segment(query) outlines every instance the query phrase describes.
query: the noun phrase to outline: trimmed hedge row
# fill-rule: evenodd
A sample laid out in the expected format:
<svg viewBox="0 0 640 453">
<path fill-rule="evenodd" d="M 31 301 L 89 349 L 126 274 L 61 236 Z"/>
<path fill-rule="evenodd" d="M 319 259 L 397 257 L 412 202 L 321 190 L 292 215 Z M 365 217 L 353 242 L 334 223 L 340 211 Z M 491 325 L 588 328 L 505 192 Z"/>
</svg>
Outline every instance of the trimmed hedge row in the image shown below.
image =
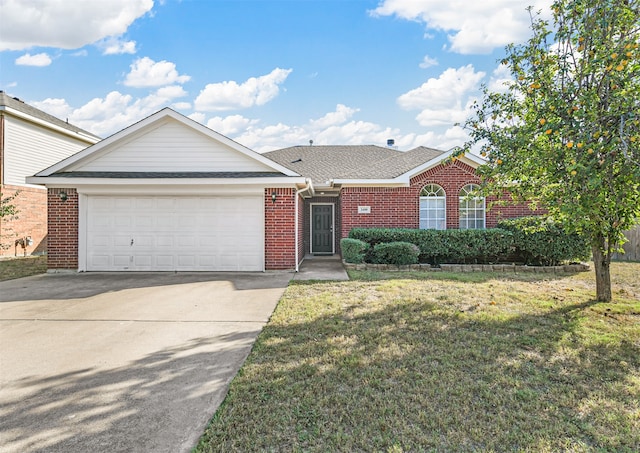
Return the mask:
<svg viewBox="0 0 640 453">
<path fill-rule="evenodd" d="M 416 245 L 419 249 L 419 262 L 437 265 L 443 263 L 486 263 L 495 262 L 501 257 L 510 253 L 513 241 L 511 233 L 505 230 L 496 229 L 478 230 L 432 230 L 375 228 L 369 229 L 354 228 L 350 232 L 348 237 L 368 243 L 371 248 L 365 256 L 365 262 L 374 263 L 373 249 L 377 244 L 392 242 L 406 242 Z"/>
<path fill-rule="evenodd" d="M 377 264 L 390 264 L 401 265 L 418 264 L 419 260 L 420 251 L 419 247 L 414 244 L 407 242 L 390 242 L 388 243 L 378 243 L 373 248 L 373 262 Z"/>
<path fill-rule="evenodd" d="M 344 261 L 353 263 L 408 264 L 415 263 L 412 253 L 406 243 L 417 246 L 418 250 L 417 262 L 435 265 L 444 264 L 485 264 L 503 262 L 521 262 L 532 265 L 556 265 L 568 261 L 580 261 L 589 257 L 589 249 L 585 240 L 578 235 L 565 232 L 561 227 L 541 217 L 528 217 L 501 222 L 500 228 L 480 230 L 428 230 L 393 228 L 355 228 L 350 231 L 349 237 L 342 240 L 341 244 Z"/>
<path fill-rule="evenodd" d="M 583 261 L 589 258 L 591 254 L 590 245 L 586 238 L 575 233 L 569 233 L 560 225 L 545 217 L 522 217 L 524 218 L 510 219 L 499 222 L 498 227 L 511 232 L 514 239 L 514 260 L 529 265 L 555 266 L 565 261 Z"/>
</svg>

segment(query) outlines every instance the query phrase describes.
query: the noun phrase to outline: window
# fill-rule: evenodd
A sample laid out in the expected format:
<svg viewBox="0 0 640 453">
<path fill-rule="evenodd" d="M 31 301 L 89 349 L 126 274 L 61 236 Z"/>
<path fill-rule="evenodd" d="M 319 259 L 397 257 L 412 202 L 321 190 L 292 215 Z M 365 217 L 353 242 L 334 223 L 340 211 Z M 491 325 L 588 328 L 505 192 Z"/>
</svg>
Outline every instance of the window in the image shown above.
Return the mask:
<svg viewBox="0 0 640 453">
<path fill-rule="evenodd" d="M 485 201 L 484 197 L 475 195 L 480 187 L 472 183 L 461 188 L 459 202 L 459 229 L 485 229 Z"/>
<path fill-rule="evenodd" d="M 420 229 L 437 229 L 442 230 L 446 229 L 446 198 L 444 189 L 438 185 L 434 184 L 427 184 L 422 190 L 420 194 Z"/>
</svg>

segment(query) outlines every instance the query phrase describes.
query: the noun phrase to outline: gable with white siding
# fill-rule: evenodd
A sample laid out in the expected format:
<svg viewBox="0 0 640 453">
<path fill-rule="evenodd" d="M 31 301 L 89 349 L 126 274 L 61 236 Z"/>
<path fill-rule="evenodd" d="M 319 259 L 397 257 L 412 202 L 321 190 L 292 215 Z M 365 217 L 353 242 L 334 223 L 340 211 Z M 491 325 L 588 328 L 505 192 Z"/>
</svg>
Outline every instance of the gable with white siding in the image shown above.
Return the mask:
<svg viewBox="0 0 640 453">
<path fill-rule="evenodd" d="M 167 119 L 148 131 L 138 134 L 116 147 L 104 149 L 91 160 L 81 162 L 69 168 L 68 171 L 133 172 L 139 171 L 152 172 L 204 172 L 208 171 L 225 172 L 260 172 L 272 170 L 265 165 L 243 154 L 220 142 L 216 141 L 192 128 L 172 119 Z"/>
<path fill-rule="evenodd" d="M 254 173 L 275 172 L 287 176 L 299 176 L 297 173 L 170 109 L 166 108 L 157 113 L 66 159 L 38 173 L 37 177 L 48 177 L 60 172 L 73 173 L 134 173 L 138 172 L 153 173 Z M 38 178 L 30 178 L 33 182 Z"/>
</svg>

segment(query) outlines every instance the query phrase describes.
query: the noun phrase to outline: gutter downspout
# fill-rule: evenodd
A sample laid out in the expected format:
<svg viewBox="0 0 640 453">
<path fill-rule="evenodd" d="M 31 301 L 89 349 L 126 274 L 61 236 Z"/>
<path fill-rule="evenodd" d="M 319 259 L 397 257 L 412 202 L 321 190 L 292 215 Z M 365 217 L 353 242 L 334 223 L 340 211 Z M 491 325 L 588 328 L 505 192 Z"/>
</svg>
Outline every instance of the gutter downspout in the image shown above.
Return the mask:
<svg viewBox="0 0 640 453">
<path fill-rule="evenodd" d="M 295 212 L 294 216 L 295 228 L 294 227 L 295 233 L 295 272 L 298 273 L 299 271 L 299 208 L 299 195 L 304 192 L 308 191 L 312 189 L 311 181 L 308 178 L 304 181 L 308 184 L 305 188 L 297 190 L 295 194 Z"/>
</svg>

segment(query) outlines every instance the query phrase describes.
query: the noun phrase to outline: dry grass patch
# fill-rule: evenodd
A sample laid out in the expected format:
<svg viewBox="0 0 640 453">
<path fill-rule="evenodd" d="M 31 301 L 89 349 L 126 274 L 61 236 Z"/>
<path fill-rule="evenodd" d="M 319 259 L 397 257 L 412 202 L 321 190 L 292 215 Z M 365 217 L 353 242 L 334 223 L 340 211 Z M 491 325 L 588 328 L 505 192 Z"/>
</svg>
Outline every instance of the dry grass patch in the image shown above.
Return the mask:
<svg viewBox="0 0 640 453">
<path fill-rule="evenodd" d="M 640 263 L 615 264 L 615 304 L 594 303 L 592 275 L 419 274 L 411 275 L 352 272 L 352 282 L 301 282 L 290 285 L 244 366 L 232 384 L 227 398 L 209 425 L 196 451 L 624 451 L 640 451 L 640 300 L 638 284 Z"/>
<path fill-rule="evenodd" d="M 0 260 L 0 281 L 25 277 L 45 273 L 47 270 L 47 256 L 28 256 L 26 257 L 4 258 Z"/>
</svg>

